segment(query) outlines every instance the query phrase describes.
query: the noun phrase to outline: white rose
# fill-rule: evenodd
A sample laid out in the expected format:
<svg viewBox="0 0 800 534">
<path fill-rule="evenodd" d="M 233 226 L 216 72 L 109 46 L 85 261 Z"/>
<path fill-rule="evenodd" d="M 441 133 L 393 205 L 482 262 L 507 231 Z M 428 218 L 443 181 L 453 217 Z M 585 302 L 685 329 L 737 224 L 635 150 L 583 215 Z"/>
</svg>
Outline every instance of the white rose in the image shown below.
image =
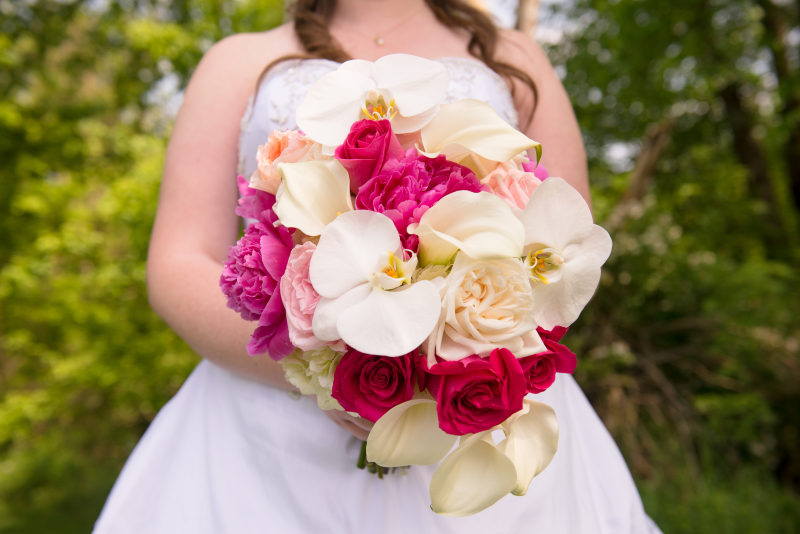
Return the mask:
<svg viewBox="0 0 800 534">
<path fill-rule="evenodd" d="M 475 260 L 460 252 L 456 257 L 451 273 L 447 276 L 442 293 L 442 310 L 438 324 L 428 340 L 428 362 L 433 363 L 435 355 L 447 360 L 456 360 L 472 354 L 486 356 L 495 348 L 506 348 L 519 357 L 527 356 L 547 350 L 536 331 L 537 325 L 533 318 L 533 292 L 529 280 L 529 271 L 519 258 Z"/>
<path fill-rule="evenodd" d="M 299 389 L 302 394 L 316 396 L 318 406 L 324 410 L 344 410 L 335 399 L 331 397 L 331 393 L 335 368 L 341 358 L 342 354 L 326 346 L 319 349 L 304 352 L 299 349 L 280 360 L 286 377 L 287 381 Z"/>
</svg>

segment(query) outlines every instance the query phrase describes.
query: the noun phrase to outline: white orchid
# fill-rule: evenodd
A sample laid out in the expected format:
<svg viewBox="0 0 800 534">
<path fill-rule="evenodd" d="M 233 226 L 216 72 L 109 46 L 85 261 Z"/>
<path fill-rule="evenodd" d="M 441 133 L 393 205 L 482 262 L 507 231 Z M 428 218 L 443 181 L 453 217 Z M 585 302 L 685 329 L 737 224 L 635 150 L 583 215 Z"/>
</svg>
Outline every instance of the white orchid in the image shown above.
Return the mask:
<svg viewBox="0 0 800 534">
<path fill-rule="evenodd" d="M 568 326 L 575 321 L 596 290 L 600 277 L 600 268 L 610 254 L 612 246 L 611 238 L 605 229 L 594 224 L 589 207 L 579 193 L 563 179 L 551 177 L 538 186 L 520 217 L 525 230 L 524 259 L 530 272 L 534 295 L 533 319 L 542 327 L 549 330 L 556 326 Z"/>
<path fill-rule="evenodd" d="M 443 153 L 450 160 L 469 167 L 479 178 L 483 178 L 500 163 L 510 161 L 518 157 L 527 150 L 535 150 L 538 160 L 541 155 L 541 144 L 530 139 L 507 123 L 485 102 L 469 99 L 465 99 L 448 104 L 442 105 L 438 113 L 421 131 L 421 139 L 424 150 L 428 153 Z"/>
<path fill-rule="evenodd" d="M 533 479 L 549 465 L 558 447 L 558 426 L 555 412 L 547 405 L 524 398 L 522 409 L 497 427 L 478 433 L 461 437 L 459 446 L 445 457 L 458 438 L 444 433 L 438 428 L 435 401 L 431 399 L 414 399 L 394 407 L 378 420 L 371 431 L 367 443 L 367 459 L 388 467 L 415 464 L 432 464 L 444 458 L 432 477 L 430 491 L 432 510 L 443 515 L 462 516 L 474 514 L 490 506 L 509 493 L 520 496 L 525 494 Z M 493 430 L 502 430 L 505 437 L 500 443 L 494 444 Z"/>
<path fill-rule="evenodd" d="M 408 231 L 419 236 L 420 240 L 419 253 L 422 264 L 446 264 L 452 261 L 458 249 L 474 259 L 490 259 L 522 256 L 524 230 L 519 220 L 503 200 L 487 192 L 457 191 L 445 196 L 427 210 L 417 225 L 409 225 Z"/>
<path fill-rule="evenodd" d="M 309 137 L 328 147 L 338 146 L 346 137 L 352 124 L 361 118 L 390 119 L 394 133 L 407 133 L 417 131 L 431 120 L 445 96 L 449 83 L 449 75 L 445 67 L 439 62 L 405 54 L 391 54 L 383 57 L 374 62 L 355 60 L 345 62 L 336 70 L 321 77 L 311 88 L 297 110 L 297 125 Z"/>
<path fill-rule="evenodd" d="M 339 214 L 353 209 L 349 186 L 350 182 L 348 173 L 337 159 L 278 164 L 278 170 L 282 179 L 276 194 L 276 201 L 273 208 L 282 225 L 298 229 L 309 236 L 318 236 L 327 224 L 334 220 Z"/>
<path fill-rule="evenodd" d="M 441 303 L 437 286 L 431 281 L 423 280 L 412 283 L 411 278 L 417 263 L 415 255 L 405 261 L 398 232 L 390 219 L 382 214 L 369 211 L 350 211 L 339 216 L 322 231 L 319 242 L 310 263 L 309 275 L 313 287 L 321 296 L 312 320 L 313 334 L 323 341 L 343 340 L 346 344 L 363 353 L 386 356 L 401 356 L 418 347 L 432 331 L 438 319 Z"/>
</svg>

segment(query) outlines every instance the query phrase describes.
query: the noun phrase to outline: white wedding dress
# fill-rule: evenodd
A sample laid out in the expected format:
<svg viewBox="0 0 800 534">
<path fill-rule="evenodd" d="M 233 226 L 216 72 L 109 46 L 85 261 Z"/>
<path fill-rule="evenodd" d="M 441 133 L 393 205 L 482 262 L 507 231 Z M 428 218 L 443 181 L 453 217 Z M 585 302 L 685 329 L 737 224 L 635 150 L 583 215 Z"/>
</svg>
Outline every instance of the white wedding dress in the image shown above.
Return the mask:
<svg viewBox="0 0 800 534">
<path fill-rule="evenodd" d="M 429 508 L 429 483 L 434 467 L 413 466 L 404 473 L 378 477 L 355 467 L 361 443 L 327 419 L 311 398 L 297 396 L 236 375 L 203 360 L 172 400 L 162 409 L 133 452 L 116 483 L 95 526 L 95 534 L 198 534 L 329 533 L 333 534 L 452 533 L 642 534 L 660 532 L 644 512 L 636 487 L 616 445 L 571 376 L 561 374 L 549 390 L 535 397 L 555 408 L 560 428 L 559 448 L 550 466 L 534 480 L 525 497 L 506 496 L 486 511 L 462 519 L 435 515 Z M 290 60 L 278 65 L 265 76 L 242 122 L 240 149 L 240 172 L 247 177 L 254 170 L 257 145 L 264 143 L 271 129 L 295 128 L 293 112 L 313 81 L 337 66 L 328 60 Z M 449 100 L 471 97 L 487 101 L 513 125 L 518 120 L 508 89 L 501 78 L 478 61 L 460 58 L 441 58 L 452 77 Z"/>
</svg>

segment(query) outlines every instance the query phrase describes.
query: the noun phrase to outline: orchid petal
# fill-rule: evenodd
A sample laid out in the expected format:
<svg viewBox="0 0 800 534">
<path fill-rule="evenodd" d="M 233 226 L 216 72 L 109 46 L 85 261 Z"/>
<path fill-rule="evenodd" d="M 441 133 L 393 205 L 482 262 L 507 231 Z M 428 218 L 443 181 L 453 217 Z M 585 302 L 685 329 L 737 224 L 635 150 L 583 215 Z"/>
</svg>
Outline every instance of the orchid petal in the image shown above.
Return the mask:
<svg viewBox="0 0 800 534">
<path fill-rule="evenodd" d="M 457 438 L 446 433 L 439 428 L 435 401 L 431 399 L 412 399 L 392 408 L 379 418 L 371 430 L 367 442 L 367 459 L 386 467 L 395 467 L 409 465 L 427 465 L 435 463 L 442 459 L 452 447 Z"/>
<path fill-rule="evenodd" d="M 380 270 L 380 260 L 383 253 L 399 251 L 401 244 L 398 234 L 393 222 L 387 217 L 379 213 L 364 210 L 344 212 L 324 229 L 310 262 L 309 272 L 310 280 L 315 290 L 324 297 L 335 298 L 356 285 L 367 281 L 371 273 Z"/>
<path fill-rule="evenodd" d="M 525 495 L 532 480 L 548 466 L 555 454 L 558 447 L 558 424 L 555 412 L 551 407 L 545 404 L 524 399 L 524 408 L 502 425 L 507 433 L 507 438 L 498 445 L 498 449 L 512 461 L 516 470 L 516 484 L 511 493 L 520 496 Z"/>
<path fill-rule="evenodd" d="M 336 325 L 339 318 L 343 311 L 357 303 L 367 298 L 370 293 L 371 289 L 368 284 L 364 283 L 354 287 L 340 296 L 332 299 L 321 297 L 317 304 L 312 319 L 312 329 L 315 336 L 319 339 L 326 342 L 336 341 L 341 338 Z"/>
<path fill-rule="evenodd" d="M 523 247 L 524 229 L 521 223 L 503 200 L 487 192 L 457 191 L 444 197 L 427 210 L 416 227 L 409 227 L 409 232 L 420 236 L 419 258 L 422 265 L 434 263 L 441 264 L 449 262 L 458 249 L 474 259 L 491 259 L 521 256 Z"/>
<path fill-rule="evenodd" d="M 512 461 L 492 444 L 484 440 L 484 432 L 463 439 L 459 447 L 444 459 L 433 475 L 430 486 L 431 508 L 436 513 L 453 516 L 464 516 L 476 513 L 490 506 L 509 493 L 515 486 L 517 475 Z"/>
<path fill-rule="evenodd" d="M 410 286 L 390 291 L 375 288 L 366 299 L 342 311 L 337 323 L 337 328 L 342 341 L 362 353 L 386 356 L 400 356 L 408 353 L 419 346 L 433 330 L 438 321 L 441 307 L 440 297 L 436 285 L 429 281 L 418 281 Z"/>
<path fill-rule="evenodd" d="M 510 160 L 522 152 L 540 145 L 533 141 L 504 121 L 487 103 L 472 99 L 466 99 L 442 105 L 436 117 L 421 130 L 422 143 L 426 151 L 443 152 L 450 159 L 463 160 L 463 148 L 480 157 L 497 162 L 502 162 Z M 456 158 L 452 156 L 460 153 L 461 158 Z M 470 163 L 465 159 L 464 164 Z"/>
<path fill-rule="evenodd" d="M 349 189 L 349 176 L 343 166 L 336 159 L 279 164 L 278 169 L 283 180 L 276 194 L 276 201 L 273 209 L 284 226 L 297 228 L 307 235 L 312 236 L 319 235 L 325 226 L 336 218 L 339 213 L 353 210 Z"/>
<path fill-rule="evenodd" d="M 297 108 L 296 121 L 298 128 L 310 138 L 324 145 L 331 146 L 339 145 L 346 137 L 352 124 L 359 119 L 364 94 L 375 88 L 375 82 L 358 69 L 348 69 L 340 68 L 321 77 L 309 90 L 304 99 Z"/>
<path fill-rule="evenodd" d="M 374 77 L 379 89 L 385 89 L 389 91 L 400 114 L 405 117 L 409 117 L 423 113 L 436 106 L 445 98 L 449 86 L 450 78 L 447 69 L 439 62 L 407 54 L 391 54 L 378 59 L 373 66 Z M 392 124 L 396 132 L 403 133 L 395 128 Z"/>
<path fill-rule="evenodd" d="M 579 238 L 593 226 L 592 214 L 586 202 L 577 190 L 561 178 L 550 177 L 539 185 L 533 193 L 520 218 L 526 230 L 525 243 L 540 243 L 563 250 L 565 246 Z"/>
</svg>

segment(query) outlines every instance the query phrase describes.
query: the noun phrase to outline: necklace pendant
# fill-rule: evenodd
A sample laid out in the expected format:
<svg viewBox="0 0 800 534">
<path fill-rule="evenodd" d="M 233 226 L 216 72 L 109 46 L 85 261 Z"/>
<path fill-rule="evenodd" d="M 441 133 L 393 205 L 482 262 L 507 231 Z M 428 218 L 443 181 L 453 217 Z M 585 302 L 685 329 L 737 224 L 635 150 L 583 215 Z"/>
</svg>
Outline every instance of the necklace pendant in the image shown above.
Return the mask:
<svg viewBox="0 0 800 534">
<path fill-rule="evenodd" d="M 384 40 L 381 36 L 377 35 L 374 37 L 374 41 L 375 45 L 380 47 L 384 45 Z"/>
</svg>

